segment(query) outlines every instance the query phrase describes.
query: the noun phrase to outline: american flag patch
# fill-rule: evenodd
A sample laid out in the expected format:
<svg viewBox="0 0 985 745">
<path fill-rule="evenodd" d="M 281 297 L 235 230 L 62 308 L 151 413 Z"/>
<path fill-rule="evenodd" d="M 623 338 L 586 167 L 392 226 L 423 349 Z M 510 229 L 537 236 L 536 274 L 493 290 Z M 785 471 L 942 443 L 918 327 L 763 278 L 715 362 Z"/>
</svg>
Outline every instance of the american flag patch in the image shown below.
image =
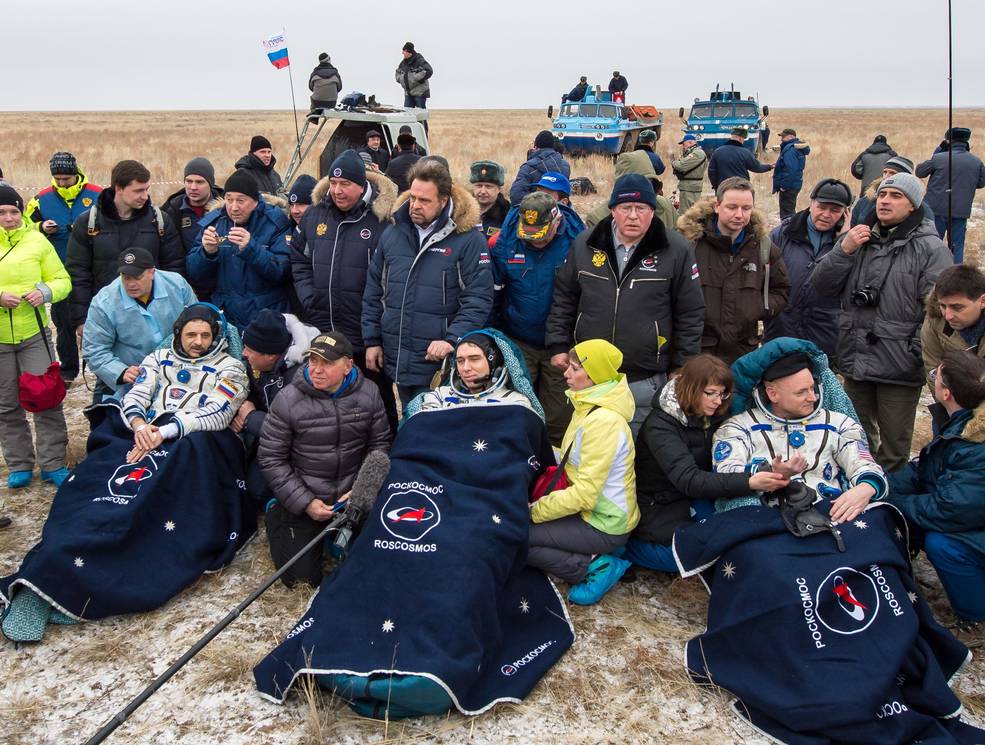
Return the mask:
<svg viewBox="0 0 985 745">
<path fill-rule="evenodd" d="M 857 446 L 858 453 L 860 458 L 871 462 L 875 462 L 871 454 L 867 442 L 859 442 Z"/>
<path fill-rule="evenodd" d="M 694 263 L 691 268 L 691 280 L 695 280 L 699 278 L 699 274 L 698 265 Z"/>
<path fill-rule="evenodd" d="M 216 387 L 217 392 L 231 400 L 235 398 L 237 391 L 237 387 L 225 380 L 221 380 Z"/>
</svg>

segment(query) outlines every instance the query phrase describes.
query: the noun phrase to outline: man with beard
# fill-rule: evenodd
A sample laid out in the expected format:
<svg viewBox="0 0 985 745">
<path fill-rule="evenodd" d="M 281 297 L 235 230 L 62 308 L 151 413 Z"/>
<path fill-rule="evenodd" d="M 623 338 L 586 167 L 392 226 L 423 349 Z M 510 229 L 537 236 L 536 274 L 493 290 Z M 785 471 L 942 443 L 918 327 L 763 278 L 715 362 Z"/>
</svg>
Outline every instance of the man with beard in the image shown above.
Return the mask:
<svg viewBox="0 0 985 745">
<path fill-rule="evenodd" d="M 228 427 L 241 403 L 247 398 L 249 387 L 244 364 L 230 354 L 224 331 L 226 321 L 208 304 L 195 304 L 184 310 L 174 324 L 174 336 L 170 347 L 156 350 L 143 360 L 133 386 L 122 400 L 123 414 L 134 433 L 134 447 L 128 455 L 127 463 L 135 463 L 167 440 L 175 439 L 197 431 L 218 431 Z M 159 426 L 147 421 L 164 412 L 171 412 L 175 415 L 169 423 Z"/>
<path fill-rule="evenodd" d="M 373 256 L 362 302 L 362 334 L 366 348 L 366 366 L 371 370 L 384 370 L 397 386 L 402 405 L 428 388 L 433 377 L 463 334 L 483 327 L 492 311 L 493 283 L 485 241 L 474 228 L 480 217 L 477 202 L 465 189 L 453 184 L 447 168 L 434 159 L 422 159 L 410 172 L 411 187 L 394 214 L 394 224 L 385 231 Z"/>
</svg>

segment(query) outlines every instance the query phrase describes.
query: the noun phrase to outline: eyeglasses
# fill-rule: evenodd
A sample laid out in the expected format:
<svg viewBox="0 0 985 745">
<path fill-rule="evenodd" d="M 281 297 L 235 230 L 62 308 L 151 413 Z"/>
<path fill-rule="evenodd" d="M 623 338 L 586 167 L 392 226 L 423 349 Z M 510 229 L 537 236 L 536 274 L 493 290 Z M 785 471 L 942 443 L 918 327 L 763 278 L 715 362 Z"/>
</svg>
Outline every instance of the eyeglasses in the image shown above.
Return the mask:
<svg viewBox="0 0 985 745">
<path fill-rule="evenodd" d="M 615 210 L 623 215 L 636 214 L 643 215 L 654 211 L 649 205 L 640 205 L 628 203 L 616 205 Z"/>
<path fill-rule="evenodd" d="M 725 401 L 729 399 L 732 393 L 728 391 L 712 391 L 704 390 L 703 393 L 706 396 L 713 399 L 717 399 L 721 401 Z"/>
<path fill-rule="evenodd" d="M 928 380 L 934 385 L 940 377 L 941 386 L 948 388 L 946 381 L 942 375 L 940 365 L 939 367 L 931 369 L 928 374 Z"/>
</svg>

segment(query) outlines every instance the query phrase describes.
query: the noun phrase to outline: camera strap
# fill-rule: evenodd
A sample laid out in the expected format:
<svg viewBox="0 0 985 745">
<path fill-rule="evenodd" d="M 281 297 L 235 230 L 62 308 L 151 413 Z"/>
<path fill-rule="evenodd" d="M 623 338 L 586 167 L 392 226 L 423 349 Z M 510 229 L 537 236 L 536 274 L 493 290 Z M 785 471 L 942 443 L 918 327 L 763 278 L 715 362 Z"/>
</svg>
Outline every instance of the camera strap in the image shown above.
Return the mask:
<svg viewBox="0 0 985 745">
<path fill-rule="evenodd" d="M 880 283 L 876 286 L 873 287 L 880 296 L 888 280 L 889 276 L 898 257 L 901 252 L 901 247 L 894 248 L 890 256 L 888 265 L 886 270 L 883 274 Z M 858 282 L 861 282 L 863 277 L 864 267 L 859 272 Z M 864 289 L 861 287 L 856 287 L 856 290 Z M 863 258 L 869 258 L 867 256 Z"/>
</svg>

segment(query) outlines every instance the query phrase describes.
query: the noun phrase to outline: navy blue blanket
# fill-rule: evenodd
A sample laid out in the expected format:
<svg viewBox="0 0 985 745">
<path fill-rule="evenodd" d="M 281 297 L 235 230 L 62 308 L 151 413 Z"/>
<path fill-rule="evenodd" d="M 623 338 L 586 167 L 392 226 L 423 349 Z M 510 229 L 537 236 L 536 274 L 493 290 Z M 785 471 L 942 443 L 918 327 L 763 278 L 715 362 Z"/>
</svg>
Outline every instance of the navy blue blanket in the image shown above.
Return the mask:
<svg viewBox="0 0 985 745">
<path fill-rule="evenodd" d="M 79 620 L 93 620 L 117 614 L 141 612 L 157 608 L 208 571 L 224 567 L 256 529 L 256 515 L 245 493 L 245 453 L 239 440 L 229 429 L 216 433 L 196 433 L 164 444 L 136 464 L 126 465 L 126 455 L 133 446 L 133 437 L 116 405 L 100 405 L 88 411 L 94 425 L 87 444 L 88 454 L 56 493 L 39 542 L 29 551 L 16 574 L 0 579 L 0 595 L 8 600 L 20 585 L 30 587 L 64 613 Z"/>
<path fill-rule="evenodd" d="M 309 608 L 283 642 L 253 670 L 258 689 L 266 697 L 281 703 L 299 674 L 313 673 L 323 687 L 336 691 L 364 715 L 391 718 L 446 711 L 453 705 L 464 714 L 477 714 L 500 702 L 519 702 L 573 643 L 574 635 L 563 601 L 545 575 L 525 567 L 529 524 L 528 491 L 534 478 L 551 456 L 542 421 L 523 406 L 479 406 L 417 413 L 403 424 L 392 446 L 390 474 L 346 562 L 324 580 Z"/>
<path fill-rule="evenodd" d="M 720 514 L 702 523 L 684 526 L 675 533 L 674 550 L 682 576 L 700 574 L 711 594 L 706 632 L 686 644 L 686 663 L 695 682 L 720 686 L 736 695 L 735 710 L 763 732 L 791 745 L 934 743 L 972 743 L 985 741 L 985 733 L 957 721 L 962 706 L 947 682 L 970 656 L 968 650 L 935 621 L 912 576 L 907 556 L 905 524 L 895 507 L 876 503 L 852 523 L 841 526 L 847 552 L 839 553 L 830 534 L 798 539 L 785 530 L 778 511 L 767 507 L 747 507 Z"/>
</svg>

